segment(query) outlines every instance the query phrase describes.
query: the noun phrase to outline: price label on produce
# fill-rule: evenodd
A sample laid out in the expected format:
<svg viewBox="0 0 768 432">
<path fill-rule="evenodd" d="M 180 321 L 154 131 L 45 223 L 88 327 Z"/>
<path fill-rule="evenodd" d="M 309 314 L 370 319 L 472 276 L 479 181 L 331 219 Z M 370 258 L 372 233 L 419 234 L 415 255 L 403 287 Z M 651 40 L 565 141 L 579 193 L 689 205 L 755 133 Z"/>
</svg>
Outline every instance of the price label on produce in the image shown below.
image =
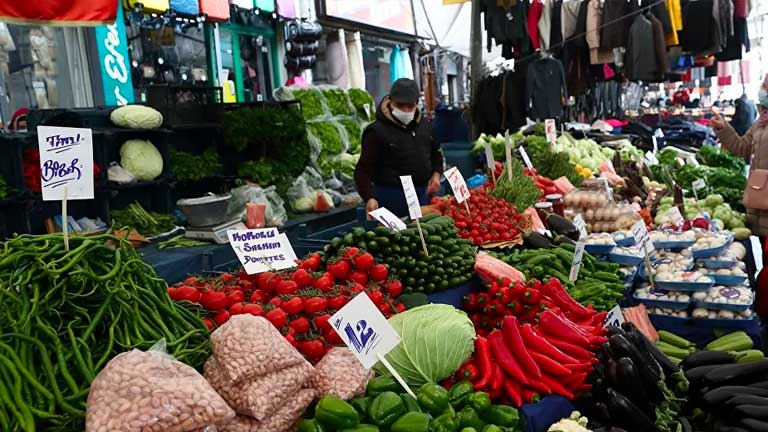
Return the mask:
<svg viewBox="0 0 768 432">
<path fill-rule="evenodd" d="M 445 176 L 447 179 L 452 189 L 458 203 L 462 203 L 463 202 L 470 197 L 470 193 L 465 181 L 460 171 L 455 166 L 445 172 Z"/>
<path fill-rule="evenodd" d="M 574 218 L 573 222 L 575 227 L 579 230 L 579 238 L 582 239 L 586 238 L 588 236 L 586 228 L 586 224 L 581 214 L 577 214 Z"/>
<path fill-rule="evenodd" d="M 522 145 L 518 148 L 518 149 L 522 157 L 525 164 L 529 169 L 533 169 L 533 166 L 531 161 L 526 151 Z"/>
<path fill-rule="evenodd" d="M 403 230 L 407 228 L 406 224 L 399 218 L 390 211 L 383 207 L 381 207 L 369 213 L 369 214 L 383 225 L 388 228 L 397 231 Z"/>
<path fill-rule="evenodd" d="M 94 199 L 93 160 L 92 129 L 39 126 L 37 130 L 40 159 L 42 196 L 44 201 Z"/>
<path fill-rule="evenodd" d="M 705 188 L 706 187 L 706 183 L 704 179 L 698 179 L 692 182 L 692 187 L 694 191 L 697 191 Z"/>
<path fill-rule="evenodd" d="M 364 367 L 369 370 L 400 342 L 400 337 L 395 330 L 374 304 L 365 291 L 361 292 L 331 317 L 330 321 L 334 329 Z"/>
<path fill-rule="evenodd" d="M 611 186 L 610 185 L 608 178 L 604 177 L 601 177 L 600 180 L 604 182 L 604 185 L 606 192 L 607 197 L 609 201 L 613 201 L 613 191 Z"/>
<path fill-rule="evenodd" d="M 484 141 L 484 147 L 487 165 L 488 169 L 493 173 L 495 170 L 495 161 L 492 147 L 490 142 L 486 141 Z"/>
<path fill-rule="evenodd" d="M 644 221 L 640 220 L 634 224 L 631 228 L 632 233 L 636 244 L 642 244 L 645 239 L 648 235 L 647 228 Z"/>
<path fill-rule="evenodd" d="M 228 230 L 227 234 L 231 245 L 247 274 L 254 274 L 295 267 L 297 258 L 288 238 L 284 233 L 280 234 L 276 228 L 261 228 L 263 229 L 239 230 Z"/>
<path fill-rule="evenodd" d="M 755 265 L 756 270 L 754 274 L 758 274 L 763 268 L 763 251 L 762 246 L 758 237 L 756 236 L 750 236 L 750 244 Z"/>
<path fill-rule="evenodd" d="M 652 253 L 655 249 L 655 248 L 651 239 L 650 236 L 646 236 L 643 242 L 642 241 L 642 246 L 645 254 L 648 255 Z"/>
<path fill-rule="evenodd" d="M 651 166 L 658 165 L 658 160 L 654 153 L 650 152 L 652 151 L 647 151 L 643 159 L 645 165 L 647 166 Z"/>
<path fill-rule="evenodd" d="M 613 326 L 620 327 L 625 321 L 621 308 L 617 305 L 609 311 L 604 321 L 604 326 Z"/>
<path fill-rule="evenodd" d="M 413 221 L 422 217 L 421 205 L 411 176 L 400 176 L 401 181 L 405 197 L 409 212 L 410 217 Z"/>
<path fill-rule="evenodd" d="M 512 155 L 512 145 L 511 140 L 509 134 L 509 130 L 505 130 L 505 153 L 508 177 L 509 181 L 512 181 L 512 171 L 511 167 Z"/>
<path fill-rule="evenodd" d="M 573 261 L 569 276 L 569 280 L 574 283 L 577 279 L 585 249 L 585 244 L 582 240 L 576 243 Z"/>
<path fill-rule="evenodd" d="M 682 215 L 680 211 L 678 206 L 674 206 L 667 210 L 665 215 L 668 219 L 672 221 L 673 224 L 679 226 L 683 224 L 685 220 Z"/>
<path fill-rule="evenodd" d="M 556 123 L 554 119 L 545 119 L 545 132 L 547 141 L 552 145 L 554 145 L 556 141 L 557 137 Z"/>
</svg>

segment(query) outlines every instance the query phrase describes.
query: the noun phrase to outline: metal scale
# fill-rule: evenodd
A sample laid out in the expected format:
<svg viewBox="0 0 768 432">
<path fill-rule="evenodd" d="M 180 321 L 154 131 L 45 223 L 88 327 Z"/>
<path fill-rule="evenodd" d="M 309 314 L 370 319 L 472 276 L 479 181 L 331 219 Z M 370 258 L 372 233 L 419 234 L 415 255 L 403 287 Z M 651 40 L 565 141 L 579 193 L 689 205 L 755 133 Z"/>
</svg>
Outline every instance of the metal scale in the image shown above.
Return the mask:
<svg viewBox="0 0 768 432">
<path fill-rule="evenodd" d="M 213 241 L 218 244 L 225 244 L 229 242 L 227 234 L 227 230 L 244 230 L 248 228 L 238 219 L 211 226 L 199 227 L 188 227 L 185 234 L 185 237 L 193 239 Z"/>
</svg>

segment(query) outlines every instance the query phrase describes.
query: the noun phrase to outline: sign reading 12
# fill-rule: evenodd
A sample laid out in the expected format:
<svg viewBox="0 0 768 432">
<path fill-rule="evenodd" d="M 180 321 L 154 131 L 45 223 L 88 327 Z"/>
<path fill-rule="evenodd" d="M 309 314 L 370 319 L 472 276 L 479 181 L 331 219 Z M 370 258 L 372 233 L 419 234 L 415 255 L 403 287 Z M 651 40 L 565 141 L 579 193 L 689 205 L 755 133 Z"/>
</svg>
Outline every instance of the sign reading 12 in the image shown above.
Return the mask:
<svg viewBox="0 0 768 432">
<path fill-rule="evenodd" d="M 372 327 L 369 327 L 365 320 L 359 320 L 353 329 L 352 325 L 348 322 L 344 327 L 344 332 L 348 339 L 351 346 L 359 353 L 368 352 L 378 344 L 378 335 Z M 338 329 L 341 325 L 341 320 L 337 320 L 335 325 Z"/>
</svg>

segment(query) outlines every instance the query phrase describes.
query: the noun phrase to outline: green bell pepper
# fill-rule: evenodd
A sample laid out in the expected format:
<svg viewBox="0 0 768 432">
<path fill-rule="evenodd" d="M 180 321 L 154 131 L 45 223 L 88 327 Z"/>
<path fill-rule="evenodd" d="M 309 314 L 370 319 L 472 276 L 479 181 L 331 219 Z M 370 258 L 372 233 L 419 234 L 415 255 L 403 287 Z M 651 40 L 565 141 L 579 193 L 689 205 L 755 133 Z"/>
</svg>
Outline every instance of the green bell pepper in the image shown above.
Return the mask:
<svg viewBox="0 0 768 432">
<path fill-rule="evenodd" d="M 482 432 L 504 432 L 499 426 L 493 425 L 491 425 L 493 424 L 485 426 L 482 430 Z"/>
<path fill-rule="evenodd" d="M 368 414 L 368 409 L 372 400 L 372 398 L 366 396 L 364 397 L 357 397 L 349 401 L 350 405 L 354 407 L 362 419 L 366 418 Z"/>
<path fill-rule="evenodd" d="M 438 415 L 448 414 L 455 417 L 456 416 L 456 412 L 454 408 L 449 404 L 447 408 L 442 412 Z"/>
<path fill-rule="evenodd" d="M 332 430 L 350 428 L 357 426 L 360 421 L 359 415 L 353 406 L 346 402 L 334 396 L 324 396 L 317 404 L 315 408 L 315 420 L 322 425 Z"/>
<path fill-rule="evenodd" d="M 403 393 L 401 396 L 407 412 L 422 412 L 421 408 L 417 401 L 414 397 L 407 393 Z"/>
<path fill-rule="evenodd" d="M 439 415 L 449 407 L 449 395 L 447 390 L 441 386 L 433 383 L 426 383 L 419 388 L 417 392 L 417 400 L 420 406 L 433 415 Z"/>
<path fill-rule="evenodd" d="M 428 414 L 417 412 L 408 412 L 395 421 L 390 428 L 390 432 L 428 432 L 429 428 L 430 418 Z"/>
<path fill-rule="evenodd" d="M 361 424 L 351 428 L 342 429 L 340 432 L 379 432 L 379 428 L 377 426 L 368 424 Z"/>
<path fill-rule="evenodd" d="M 519 412 L 514 407 L 503 405 L 492 405 L 486 412 L 482 413 L 482 417 L 487 423 L 503 427 L 511 427 L 517 425 L 520 419 Z"/>
<path fill-rule="evenodd" d="M 298 432 L 324 432 L 323 426 L 314 419 L 302 419 L 298 425 Z"/>
<path fill-rule="evenodd" d="M 447 414 L 438 417 L 434 419 L 430 422 L 429 429 L 430 432 L 457 432 L 458 428 L 458 425 L 455 418 Z"/>
<path fill-rule="evenodd" d="M 457 420 L 459 424 L 459 427 L 465 428 L 470 427 L 475 428 L 479 430 L 485 426 L 485 422 L 481 419 L 479 415 L 475 409 L 469 406 L 465 406 L 457 415 Z"/>
<path fill-rule="evenodd" d="M 468 397 L 467 401 L 469 406 L 470 406 L 481 415 L 490 408 L 491 404 L 491 400 L 489 395 L 485 392 L 475 392 Z"/>
<path fill-rule="evenodd" d="M 394 377 L 388 376 L 379 376 L 370 380 L 367 385 L 366 395 L 373 398 L 384 392 L 389 391 L 399 393 L 404 390 Z"/>
<path fill-rule="evenodd" d="M 368 411 L 369 416 L 375 424 L 381 427 L 385 427 L 391 425 L 401 416 L 406 412 L 405 406 L 399 395 L 390 391 L 379 394 L 370 404 Z"/>
<path fill-rule="evenodd" d="M 450 404 L 456 409 L 461 409 L 466 403 L 468 397 L 474 392 L 474 388 L 472 383 L 466 380 L 462 380 L 456 384 L 451 387 L 449 394 Z"/>
<path fill-rule="evenodd" d="M 478 432 L 477 429 L 476 429 L 472 427 L 465 427 L 460 430 L 460 432 Z"/>
</svg>

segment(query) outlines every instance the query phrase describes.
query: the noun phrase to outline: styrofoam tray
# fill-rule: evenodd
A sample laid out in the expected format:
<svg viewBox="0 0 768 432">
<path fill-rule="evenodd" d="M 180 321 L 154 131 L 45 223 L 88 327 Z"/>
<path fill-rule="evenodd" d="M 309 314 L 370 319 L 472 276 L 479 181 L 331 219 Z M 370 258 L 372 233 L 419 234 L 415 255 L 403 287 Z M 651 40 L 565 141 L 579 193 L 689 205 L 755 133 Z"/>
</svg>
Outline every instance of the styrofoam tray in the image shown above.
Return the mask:
<svg viewBox="0 0 768 432">
<path fill-rule="evenodd" d="M 681 282 L 665 281 L 655 280 L 655 285 L 657 289 L 671 290 L 678 291 L 705 291 L 714 286 L 715 282 Z"/>
<path fill-rule="evenodd" d="M 654 241 L 653 245 L 655 249 L 668 249 L 673 250 L 684 249 L 689 247 L 696 242 L 693 240 L 674 240 L 670 241 Z"/>
<path fill-rule="evenodd" d="M 626 255 L 614 252 L 611 252 L 608 256 L 610 261 L 621 265 L 630 266 L 636 266 L 640 264 L 644 259 L 642 256 L 638 256 Z"/>
<path fill-rule="evenodd" d="M 700 259 L 719 256 L 723 253 L 729 248 L 733 241 L 734 236 L 730 235 L 724 244 L 720 246 L 715 248 L 703 249 L 691 249 L 692 254 L 695 259 Z"/>
<path fill-rule="evenodd" d="M 656 300 L 649 298 L 642 298 L 636 297 L 633 293 L 633 299 L 638 302 L 644 304 L 648 307 L 669 308 L 669 309 L 682 310 L 687 309 L 690 305 L 691 301 L 685 302 L 679 302 L 664 300 Z"/>
<path fill-rule="evenodd" d="M 626 247 L 634 246 L 635 245 L 635 241 L 634 237 L 630 236 L 629 236 L 619 240 L 614 239 L 615 243 L 616 242 L 617 246 Z"/>
<path fill-rule="evenodd" d="M 714 279 L 716 285 L 723 285 L 730 286 L 743 285 L 746 280 L 747 280 L 747 276 L 731 275 L 723 275 L 712 273 L 705 275 Z"/>
<path fill-rule="evenodd" d="M 585 246 L 585 251 L 593 255 L 602 255 L 609 254 L 615 247 L 615 245 L 591 244 L 587 243 Z"/>
</svg>

